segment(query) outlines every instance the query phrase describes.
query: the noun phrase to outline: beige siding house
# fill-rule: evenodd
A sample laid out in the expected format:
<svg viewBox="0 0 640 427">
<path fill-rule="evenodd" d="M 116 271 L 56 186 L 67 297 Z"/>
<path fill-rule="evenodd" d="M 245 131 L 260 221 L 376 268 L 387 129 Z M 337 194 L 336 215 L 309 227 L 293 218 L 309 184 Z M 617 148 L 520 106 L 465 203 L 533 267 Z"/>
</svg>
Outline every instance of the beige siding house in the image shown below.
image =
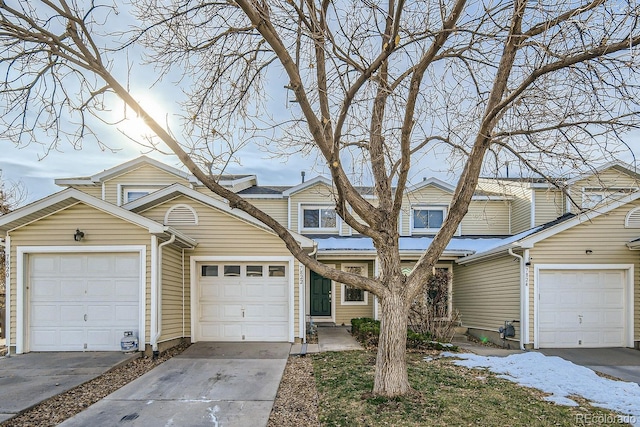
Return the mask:
<svg viewBox="0 0 640 427">
<path fill-rule="evenodd" d="M 138 337 L 141 349 L 157 352 L 184 339 L 194 341 L 304 341 L 309 323 L 349 324 L 354 317 L 379 317 L 377 296 L 327 279 L 298 263 L 271 229 L 240 211 L 235 210 L 187 173 L 144 156 L 87 177 L 57 179 L 62 191 L 0 217 L 0 240 L 8 255 L 7 323 L 10 327 L 7 342 L 11 353 L 38 351 L 117 351 L 125 332 Z M 509 346 L 548 347 L 638 346 L 640 339 L 640 205 L 638 175 L 628 165 L 614 164 L 597 169 L 598 178 L 585 175 L 548 184 L 540 179 L 482 178 L 456 236 L 450 241 L 436 268 L 450 271 L 449 312 L 459 311 L 462 325 L 475 334 Z M 372 239 L 356 233 L 336 213 L 332 183 L 321 176 L 287 186 L 260 186 L 255 174 L 216 176 L 220 184 L 250 201 L 290 230 L 303 248 L 323 263 L 355 274 L 376 277 L 379 266 Z M 447 214 L 455 187 L 435 178 L 427 178 L 406 190 L 399 219 L 400 251 L 407 272 L 433 240 Z M 377 202 L 372 187 L 356 187 L 374 206 Z"/>
</svg>

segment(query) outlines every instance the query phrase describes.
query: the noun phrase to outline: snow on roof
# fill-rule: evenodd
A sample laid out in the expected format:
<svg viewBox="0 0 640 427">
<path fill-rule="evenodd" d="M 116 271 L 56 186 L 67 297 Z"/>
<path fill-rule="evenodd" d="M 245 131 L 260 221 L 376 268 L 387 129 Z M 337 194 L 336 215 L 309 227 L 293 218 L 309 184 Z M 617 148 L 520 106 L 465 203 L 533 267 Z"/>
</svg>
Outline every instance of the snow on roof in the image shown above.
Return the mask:
<svg viewBox="0 0 640 427">
<path fill-rule="evenodd" d="M 488 368 L 491 372 L 500 373 L 499 377 L 529 387 L 535 388 L 551 395 L 544 399 L 561 405 L 574 406 L 579 406 L 570 396 L 581 396 L 591 402 L 593 406 L 604 408 L 623 414 L 620 418 L 621 422 L 640 426 L 640 385 L 636 383 L 612 380 L 598 376 L 593 370 L 573 363 L 557 356 L 546 356 L 538 352 L 528 352 L 504 357 L 491 357 L 481 356 L 469 353 L 443 353 L 443 356 L 464 359 L 454 361 L 454 364 L 471 368 Z"/>
</svg>

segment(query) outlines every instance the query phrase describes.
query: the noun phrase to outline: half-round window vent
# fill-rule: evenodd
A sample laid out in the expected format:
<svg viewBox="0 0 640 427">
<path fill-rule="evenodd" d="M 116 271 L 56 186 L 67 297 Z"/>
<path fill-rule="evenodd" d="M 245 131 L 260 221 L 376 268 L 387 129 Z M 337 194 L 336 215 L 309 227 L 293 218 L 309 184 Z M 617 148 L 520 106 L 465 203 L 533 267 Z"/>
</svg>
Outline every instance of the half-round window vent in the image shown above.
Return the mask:
<svg viewBox="0 0 640 427">
<path fill-rule="evenodd" d="M 198 225 L 198 217 L 194 209 L 188 205 L 182 204 L 174 206 L 167 211 L 164 221 L 165 225 Z"/>
<path fill-rule="evenodd" d="M 640 228 L 640 207 L 637 207 L 628 212 L 628 213 L 625 220 L 625 227 L 628 228 Z"/>
</svg>

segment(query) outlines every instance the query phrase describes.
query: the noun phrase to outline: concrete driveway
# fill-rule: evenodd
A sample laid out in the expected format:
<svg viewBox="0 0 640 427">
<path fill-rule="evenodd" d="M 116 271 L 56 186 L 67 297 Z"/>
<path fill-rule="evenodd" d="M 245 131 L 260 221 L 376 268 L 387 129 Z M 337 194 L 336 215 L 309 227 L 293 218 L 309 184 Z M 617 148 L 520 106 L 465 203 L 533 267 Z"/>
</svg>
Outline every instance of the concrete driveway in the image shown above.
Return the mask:
<svg viewBox="0 0 640 427">
<path fill-rule="evenodd" d="M 543 349 L 538 351 L 548 356 L 558 356 L 579 365 L 585 366 L 595 371 L 603 373 L 623 380 L 640 384 L 640 351 L 628 348 L 608 348 L 586 349 Z"/>
<path fill-rule="evenodd" d="M 291 347 L 290 343 L 195 343 L 181 354 L 169 360 L 60 425 L 66 427 L 125 425 L 130 426 L 192 426 L 245 427 L 266 426 Z"/>
<path fill-rule="evenodd" d="M 115 352 L 49 352 L 47 353 L 30 353 L 0 358 L 0 422 L 15 416 L 17 413 L 53 396 L 61 393 L 90 380 L 140 355 Z"/>
</svg>

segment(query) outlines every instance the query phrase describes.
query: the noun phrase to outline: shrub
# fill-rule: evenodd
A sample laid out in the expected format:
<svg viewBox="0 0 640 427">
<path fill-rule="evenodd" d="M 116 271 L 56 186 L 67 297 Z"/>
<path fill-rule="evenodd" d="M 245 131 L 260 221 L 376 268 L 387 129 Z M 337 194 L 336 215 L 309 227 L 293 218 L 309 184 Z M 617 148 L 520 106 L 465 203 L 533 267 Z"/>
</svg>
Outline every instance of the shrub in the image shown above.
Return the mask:
<svg viewBox="0 0 640 427">
<path fill-rule="evenodd" d="M 364 345 L 368 347 L 374 347 L 378 345 L 380 330 L 380 321 L 369 318 L 356 318 L 351 320 L 351 332 L 354 337 Z M 447 343 L 443 344 L 433 340 L 431 335 L 407 329 L 407 348 L 418 349 L 431 349 L 456 351 L 458 348 Z"/>
</svg>

